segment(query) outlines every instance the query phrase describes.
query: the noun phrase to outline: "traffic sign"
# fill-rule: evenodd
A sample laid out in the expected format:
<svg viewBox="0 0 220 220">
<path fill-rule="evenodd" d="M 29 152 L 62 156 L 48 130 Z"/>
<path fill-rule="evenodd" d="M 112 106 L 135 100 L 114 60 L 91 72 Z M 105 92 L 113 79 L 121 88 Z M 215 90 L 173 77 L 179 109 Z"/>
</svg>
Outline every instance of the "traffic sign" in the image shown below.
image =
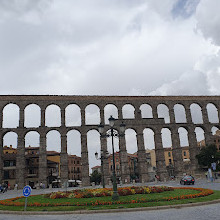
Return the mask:
<svg viewBox="0 0 220 220">
<path fill-rule="evenodd" d="M 32 190 L 30 186 L 28 186 L 28 185 L 24 187 L 23 190 L 23 195 L 26 197 L 30 196 L 31 192 L 31 190 Z"/>
</svg>

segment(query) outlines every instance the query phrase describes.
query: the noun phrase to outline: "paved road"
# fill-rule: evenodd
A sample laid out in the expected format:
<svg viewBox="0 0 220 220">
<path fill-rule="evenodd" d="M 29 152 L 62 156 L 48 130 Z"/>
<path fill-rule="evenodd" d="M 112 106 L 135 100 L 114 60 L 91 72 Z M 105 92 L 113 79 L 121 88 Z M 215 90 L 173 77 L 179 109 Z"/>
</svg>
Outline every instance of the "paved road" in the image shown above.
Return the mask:
<svg viewBox="0 0 220 220">
<path fill-rule="evenodd" d="M 219 204 L 215 204 L 203 206 L 194 207 L 177 209 L 172 209 L 152 211 L 129 212 L 125 213 L 91 214 L 83 214 L 77 215 L 79 214 L 63 215 L 31 215 L 26 216 L 22 215 L 8 215 L 0 214 L 0 220 L 36 220 L 40 219 L 51 220 L 69 220 L 73 219 L 82 220 L 101 220 L 105 219 L 136 220 L 146 220 L 144 219 L 151 220 L 161 220 L 159 219 L 174 220 L 190 219 L 197 220 L 220 220 L 220 202 Z M 208 188 L 216 190 L 220 190 L 220 182 L 214 182 L 212 183 L 205 180 L 198 180 L 195 185 L 195 187 Z M 14 191 L 13 190 L 0 195 L 0 200 L 13 197 L 20 196 L 22 195 L 22 190 Z M 179 182 L 172 181 L 164 183 L 151 183 L 148 185 L 161 185 L 176 186 L 180 186 Z M 51 191 L 56 191 L 60 189 L 46 189 L 44 190 L 33 190 L 32 194 L 38 194 L 47 193 Z"/>
<path fill-rule="evenodd" d="M 220 204 L 215 204 L 213 205 L 201 206 L 195 207 L 176 209 L 172 209 L 152 211 L 129 212 L 122 213 L 94 214 L 84 214 L 76 215 L 78 214 L 64 215 L 37 215 L 33 216 L 11 215 L 0 215 L 0 220 L 43 220 L 72 220 L 70 219 L 77 220 L 114 220 L 112 219 L 119 220 L 147 220 L 165 220 L 163 219 L 170 220 L 183 220 L 187 219 L 198 220 L 220 220 Z"/>
</svg>

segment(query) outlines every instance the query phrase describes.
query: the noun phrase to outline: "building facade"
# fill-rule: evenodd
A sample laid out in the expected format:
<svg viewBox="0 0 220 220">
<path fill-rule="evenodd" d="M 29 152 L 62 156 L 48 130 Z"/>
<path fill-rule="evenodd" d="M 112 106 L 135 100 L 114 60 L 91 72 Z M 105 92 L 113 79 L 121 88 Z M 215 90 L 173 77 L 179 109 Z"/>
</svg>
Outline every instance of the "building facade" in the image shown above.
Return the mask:
<svg viewBox="0 0 220 220">
<path fill-rule="evenodd" d="M 37 187 L 40 183 L 39 178 L 39 147 L 32 147 L 30 146 L 25 148 L 25 185 L 29 185 L 33 188 Z M 9 184 L 12 189 L 17 182 L 16 179 L 16 174 L 17 170 L 16 167 L 17 149 L 12 147 L 4 146 L 3 149 L 3 177 L 2 182 Z M 46 187 L 53 183 L 53 181 L 60 181 L 60 168 L 61 170 L 60 161 L 60 153 L 55 151 L 46 151 L 47 159 L 47 178 Z M 69 161 L 68 165 L 69 173 L 69 180 L 81 180 L 81 158 L 75 155 L 68 155 L 68 159 Z"/>
</svg>

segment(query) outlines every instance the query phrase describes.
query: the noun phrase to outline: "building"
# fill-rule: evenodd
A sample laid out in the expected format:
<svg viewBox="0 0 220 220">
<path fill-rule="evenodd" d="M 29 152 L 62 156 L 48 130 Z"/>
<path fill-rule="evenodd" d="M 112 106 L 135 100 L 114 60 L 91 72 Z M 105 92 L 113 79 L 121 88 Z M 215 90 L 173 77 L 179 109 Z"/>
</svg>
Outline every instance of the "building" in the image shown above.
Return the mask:
<svg viewBox="0 0 220 220">
<path fill-rule="evenodd" d="M 30 146 L 25 148 L 25 164 L 26 168 L 25 177 L 25 184 L 35 188 L 39 183 L 39 147 L 32 147 Z M 16 161 L 17 149 L 12 147 L 4 146 L 3 149 L 3 182 L 5 182 L 13 188 L 16 182 Z M 47 151 L 47 185 L 52 184 L 53 181 L 60 181 L 60 153 L 55 151 Z M 68 176 L 69 180 L 81 180 L 82 177 L 81 172 L 81 157 L 77 157 L 76 155 L 68 155 L 68 166 L 69 174 Z"/>
<path fill-rule="evenodd" d="M 94 171 L 96 171 L 99 173 L 103 173 L 101 171 L 101 167 L 102 166 L 99 165 L 95 166 L 91 168 L 93 174 Z"/>
<path fill-rule="evenodd" d="M 79 157 L 75 155 L 68 155 L 68 179 L 71 180 L 81 180 L 82 178 L 82 172 L 81 157 Z"/>
<path fill-rule="evenodd" d="M 131 180 L 133 179 L 137 179 L 138 177 L 137 159 L 137 155 L 136 153 L 132 154 L 127 153 L 128 159 L 128 167 Z M 119 152 L 115 152 L 114 156 L 115 158 L 115 168 L 116 178 L 119 183 L 121 179 L 120 156 Z M 113 168 L 113 156 L 111 153 L 108 158 L 109 172 L 110 177 L 112 176 Z"/>
</svg>

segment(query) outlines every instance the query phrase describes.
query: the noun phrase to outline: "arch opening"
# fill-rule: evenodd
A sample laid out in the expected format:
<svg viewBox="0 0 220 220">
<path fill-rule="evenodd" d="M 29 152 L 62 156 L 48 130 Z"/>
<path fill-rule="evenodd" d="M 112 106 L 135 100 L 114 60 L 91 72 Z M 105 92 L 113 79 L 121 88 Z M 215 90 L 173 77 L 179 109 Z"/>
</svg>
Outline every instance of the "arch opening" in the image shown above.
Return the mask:
<svg viewBox="0 0 220 220">
<path fill-rule="evenodd" d="M 75 104 L 71 104 L 67 106 L 65 110 L 65 124 L 67 127 L 76 126 L 81 126 L 81 114 L 79 106 Z"/>
<path fill-rule="evenodd" d="M 166 123 L 170 123 L 170 121 L 169 108 L 164 104 L 159 104 L 157 107 L 158 118 L 164 118 L 165 122 Z"/>
<path fill-rule="evenodd" d="M 24 117 L 24 126 L 28 128 L 31 127 L 39 127 L 41 122 L 41 110 L 39 106 L 35 104 L 31 104 L 27 106 L 24 111 L 25 116 Z"/>
<path fill-rule="evenodd" d="M 9 104 L 5 106 L 3 110 L 3 125 L 2 123 L 3 128 L 17 128 L 19 125 L 19 112 L 20 110 L 18 105 L 14 104 Z"/>
<path fill-rule="evenodd" d="M 140 106 L 141 114 L 142 118 L 153 118 L 152 107 L 148 104 L 143 104 Z"/>
<path fill-rule="evenodd" d="M 85 114 L 86 122 L 85 120 L 86 125 L 100 124 L 100 110 L 98 106 L 94 104 L 91 104 L 87 106 L 85 110 Z"/>
<path fill-rule="evenodd" d="M 135 109 L 131 104 L 127 104 L 122 107 L 122 111 L 123 119 L 131 119 L 135 118 L 135 112 L 134 114 Z"/>
<path fill-rule="evenodd" d="M 49 105 L 46 109 L 45 114 L 45 123 L 47 127 L 60 127 L 61 125 L 61 114 L 60 107 L 56 105 L 52 104 L 53 105 Z"/>
</svg>

